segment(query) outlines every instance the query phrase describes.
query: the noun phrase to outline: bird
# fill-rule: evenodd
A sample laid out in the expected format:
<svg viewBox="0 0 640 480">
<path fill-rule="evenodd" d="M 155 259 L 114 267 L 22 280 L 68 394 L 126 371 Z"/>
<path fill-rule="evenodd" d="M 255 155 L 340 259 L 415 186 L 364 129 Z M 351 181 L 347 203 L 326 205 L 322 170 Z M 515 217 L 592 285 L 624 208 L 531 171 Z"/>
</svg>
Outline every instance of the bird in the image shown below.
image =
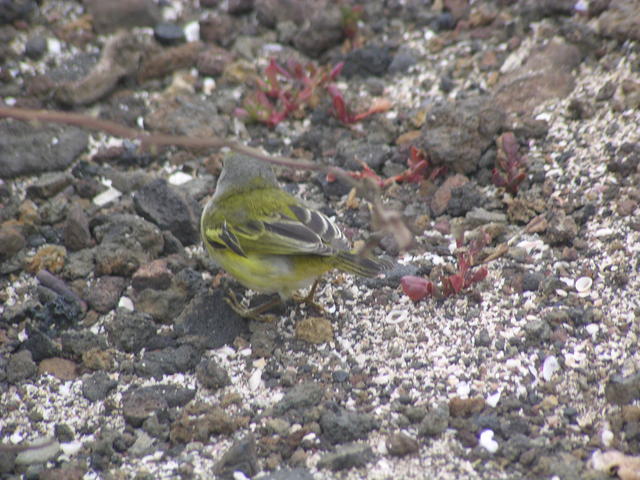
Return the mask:
<svg viewBox="0 0 640 480">
<path fill-rule="evenodd" d="M 295 292 L 313 286 L 305 301 L 312 300 L 319 276 L 334 269 L 366 277 L 374 277 L 389 268 L 390 262 L 377 258 L 362 256 L 351 249 L 341 229 L 330 219 L 318 210 L 306 206 L 303 202 L 280 187 L 270 164 L 243 154 L 232 153 L 223 158 L 223 167 L 214 192 L 202 211 L 200 226 L 202 241 L 214 262 L 247 288 L 265 294 L 278 294 L 275 300 L 250 310 L 242 308 L 233 295 L 226 300 L 241 316 L 257 318 L 270 308 L 293 297 Z"/>
</svg>

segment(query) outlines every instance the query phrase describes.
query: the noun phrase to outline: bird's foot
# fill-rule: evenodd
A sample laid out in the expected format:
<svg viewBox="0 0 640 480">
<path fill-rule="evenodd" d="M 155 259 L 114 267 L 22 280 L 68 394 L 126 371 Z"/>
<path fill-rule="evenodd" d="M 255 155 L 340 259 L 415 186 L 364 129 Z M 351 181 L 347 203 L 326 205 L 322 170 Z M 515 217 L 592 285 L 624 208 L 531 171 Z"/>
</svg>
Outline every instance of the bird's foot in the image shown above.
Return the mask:
<svg viewBox="0 0 640 480">
<path fill-rule="evenodd" d="M 277 297 L 253 308 L 244 307 L 238 299 L 233 291 L 229 290 L 228 294 L 225 298 L 226 303 L 241 317 L 257 321 L 269 323 L 274 323 L 277 317 L 275 314 L 264 313 L 281 303 L 281 299 Z"/>
</svg>

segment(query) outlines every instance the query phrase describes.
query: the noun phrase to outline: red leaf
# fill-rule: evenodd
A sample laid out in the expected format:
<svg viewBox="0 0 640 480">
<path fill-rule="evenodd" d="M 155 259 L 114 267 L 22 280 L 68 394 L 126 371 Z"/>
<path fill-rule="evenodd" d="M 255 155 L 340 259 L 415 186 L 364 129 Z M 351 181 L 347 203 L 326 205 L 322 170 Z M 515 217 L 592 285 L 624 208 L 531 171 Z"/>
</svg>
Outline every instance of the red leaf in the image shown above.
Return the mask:
<svg viewBox="0 0 640 480">
<path fill-rule="evenodd" d="M 417 302 L 429 295 L 433 295 L 433 283 L 421 277 L 413 276 L 404 276 L 401 280 L 401 284 L 403 291 L 412 301 Z"/>
</svg>

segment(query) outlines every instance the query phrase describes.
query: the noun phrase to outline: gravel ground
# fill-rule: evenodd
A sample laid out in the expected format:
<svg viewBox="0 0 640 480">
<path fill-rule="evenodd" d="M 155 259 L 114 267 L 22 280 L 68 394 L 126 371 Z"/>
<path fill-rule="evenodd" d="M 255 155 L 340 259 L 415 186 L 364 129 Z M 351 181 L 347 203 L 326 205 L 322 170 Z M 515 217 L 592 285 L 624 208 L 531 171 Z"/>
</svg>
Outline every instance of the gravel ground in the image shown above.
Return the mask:
<svg viewBox="0 0 640 480">
<path fill-rule="evenodd" d="M 324 277 L 316 298 L 324 312 L 292 304 L 277 309 L 272 324 L 241 319 L 223 300 L 230 290 L 250 305 L 264 300 L 221 272 L 207 257 L 199 238 L 199 212 L 214 190 L 223 151 L 171 147 L 148 150 L 120 137 L 60 124 L 0 120 L 0 477 L 33 479 L 166 478 L 365 479 L 640 478 L 640 275 L 640 49 L 640 3 L 632 0 L 542 2 L 427 0 L 353 2 L 266 0 L 190 1 L 18 1 L 0 4 L 0 117 L 11 116 L 4 107 L 71 111 L 154 132 L 204 138 L 225 137 L 278 154 L 362 172 L 364 164 L 383 179 L 403 174 L 412 150 L 430 162 L 426 173 L 387 184 L 376 198 L 413 232 L 413 242 L 405 248 L 397 231 L 382 231 L 374 254 L 393 260 L 395 266 L 382 278 L 364 279 L 336 273 Z M 352 124 L 338 114 L 325 83 L 313 89 L 311 100 L 285 118 L 255 123 L 244 114 L 272 57 L 280 65 L 345 66 L 334 81 L 352 115 L 382 104 L 388 106 Z M 373 233 L 376 210 L 341 181 L 329 182 L 324 174 L 278 169 L 282 186 L 334 219 L 357 245 Z M 439 291 L 414 302 L 404 291 L 400 280 L 415 276 L 438 284 L 458 271 L 456 239 L 463 232 L 468 252 L 486 261 L 487 277 L 450 296 Z M 496 186 L 494 166 L 512 185 Z M 511 163 L 509 175 L 498 163 L 504 156 Z"/>
</svg>

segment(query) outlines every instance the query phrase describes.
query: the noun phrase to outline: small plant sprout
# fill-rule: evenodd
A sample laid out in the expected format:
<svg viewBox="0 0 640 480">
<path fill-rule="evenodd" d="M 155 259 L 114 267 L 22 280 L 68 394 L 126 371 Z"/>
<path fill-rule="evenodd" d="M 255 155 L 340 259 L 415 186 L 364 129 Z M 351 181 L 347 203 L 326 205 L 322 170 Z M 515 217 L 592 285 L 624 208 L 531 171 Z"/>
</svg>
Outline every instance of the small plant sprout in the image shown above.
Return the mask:
<svg viewBox="0 0 640 480">
<path fill-rule="evenodd" d="M 404 276 L 401 280 L 401 286 L 403 291 L 412 301 L 417 302 L 426 297 L 437 296 L 449 297 L 457 294 L 486 278 L 488 270 L 485 266 L 474 268 L 477 258 L 490 239 L 486 233 L 470 242 L 468 246 L 464 247 L 462 237 L 456 238 L 456 251 L 457 269 L 456 273 L 449 275 L 443 275 L 439 286 L 424 278 L 415 276 Z"/>
<path fill-rule="evenodd" d="M 492 182 L 498 187 L 503 187 L 509 194 L 516 195 L 520 185 L 526 176 L 526 161 L 524 157 L 518 153 L 518 143 L 515 135 L 511 132 L 506 132 L 499 137 L 496 141 L 497 148 L 496 165 L 492 172 Z"/>
</svg>

